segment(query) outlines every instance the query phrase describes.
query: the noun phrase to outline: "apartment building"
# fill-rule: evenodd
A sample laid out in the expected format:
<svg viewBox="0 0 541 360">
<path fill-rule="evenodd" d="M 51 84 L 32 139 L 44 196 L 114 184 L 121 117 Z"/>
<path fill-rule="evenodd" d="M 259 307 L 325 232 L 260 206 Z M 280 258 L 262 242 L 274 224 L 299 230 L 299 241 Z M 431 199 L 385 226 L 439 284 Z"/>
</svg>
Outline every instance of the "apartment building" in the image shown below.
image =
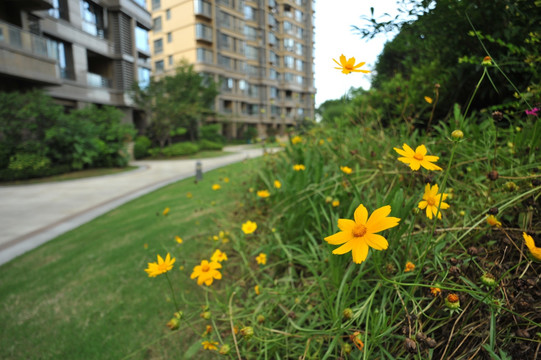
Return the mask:
<svg viewBox="0 0 541 360">
<path fill-rule="evenodd" d="M 286 128 L 294 126 L 305 119 L 314 117 L 313 26 L 314 5 L 312 0 L 149 0 L 148 7 L 152 14 L 152 29 L 150 36 L 153 75 L 160 76 L 174 73 L 175 66 L 183 59 L 194 65 L 197 71 L 207 74 L 220 84 L 220 94 L 216 100 L 215 108 L 220 115 L 208 121 L 222 123 L 223 134 L 229 138 L 241 137 L 248 127 L 255 127 L 260 135 L 264 136 L 271 132 L 283 133 Z"/>
<path fill-rule="evenodd" d="M 151 24 L 150 14 L 146 9 L 145 0 L 0 0 L 0 91 L 23 90 L 36 87 L 45 89 L 56 101 L 68 108 L 79 108 L 92 104 L 115 106 L 124 112 L 126 122 L 132 122 L 141 129 L 145 126 L 144 117 L 135 107 L 128 93 L 135 81 L 143 84 L 149 82 L 151 67 L 148 34 Z"/>
</svg>

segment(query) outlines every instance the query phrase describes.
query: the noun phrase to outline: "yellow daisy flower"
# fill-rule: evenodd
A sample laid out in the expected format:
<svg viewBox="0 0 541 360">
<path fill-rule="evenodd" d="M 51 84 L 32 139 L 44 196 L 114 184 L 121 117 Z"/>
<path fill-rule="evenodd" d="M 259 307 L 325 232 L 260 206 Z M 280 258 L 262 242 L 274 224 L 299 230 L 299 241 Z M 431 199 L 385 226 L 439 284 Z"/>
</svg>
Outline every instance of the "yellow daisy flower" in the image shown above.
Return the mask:
<svg viewBox="0 0 541 360">
<path fill-rule="evenodd" d="M 218 249 L 217 248 L 211 257 L 211 262 L 218 262 L 227 261 L 228 259 L 226 253 Z"/>
<path fill-rule="evenodd" d="M 355 64 L 355 58 L 353 57 L 346 59 L 346 58 L 343 54 L 339 57 L 340 62 L 334 59 L 332 60 L 340 67 L 335 67 L 335 69 L 343 70 L 342 71 L 342 73 L 346 74 L 350 74 L 351 72 L 355 72 L 370 73 L 370 71 L 366 70 L 362 70 L 358 68 L 362 67 L 365 63 L 366 62 L 360 62 L 362 63 Z"/>
<path fill-rule="evenodd" d="M 170 212 L 170 208 L 168 207 L 166 207 L 163 211 L 163 213 L 162 213 L 164 216 L 168 214 Z"/>
<path fill-rule="evenodd" d="M 405 143 L 403 145 L 403 149 L 395 148 L 394 149 L 398 154 L 403 156 L 398 158 L 398 160 L 404 163 L 409 165 L 411 169 L 415 171 L 422 167 L 428 170 L 443 170 L 432 162 L 438 161 L 439 157 L 430 155 L 426 155 L 427 151 L 426 147 L 423 145 L 418 146 L 415 151 Z"/>
<path fill-rule="evenodd" d="M 265 265 L 267 261 L 267 255 L 265 253 L 261 253 L 255 258 L 258 264 Z"/>
<path fill-rule="evenodd" d="M 349 175 L 350 174 L 351 174 L 353 170 L 350 167 L 346 166 L 340 166 L 340 170 L 344 173 Z"/>
<path fill-rule="evenodd" d="M 342 255 L 352 250 L 352 257 L 354 262 L 358 264 L 362 263 L 367 257 L 369 247 L 379 250 L 383 250 L 388 248 L 388 242 L 383 236 L 375 234 L 384 230 L 397 226 L 401 219 L 394 217 L 388 217 L 391 211 L 391 206 L 387 205 L 375 210 L 368 218 L 368 211 L 361 203 L 354 212 L 354 220 L 342 219 L 338 219 L 338 226 L 341 231 L 323 239 L 332 245 L 343 245 L 333 250 L 333 254 Z"/>
<path fill-rule="evenodd" d="M 178 237 L 180 236 L 175 236 L 175 239 L 177 243 L 181 244 L 183 242 L 182 238 Z"/>
<path fill-rule="evenodd" d="M 433 99 L 431 97 L 425 96 L 424 99 L 428 104 L 432 104 L 433 103 Z"/>
<path fill-rule="evenodd" d="M 221 264 L 212 260 L 210 263 L 206 260 L 203 260 L 200 265 L 195 266 L 191 275 L 191 279 L 197 278 L 197 284 L 200 285 L 204 284 L 210 286 L 215 279 L 220 280 L 222 276 L 218 269 L 222 268 Z"/>
<path fill-rule="evenodd" d="M 298 171 L 303 171 L 305 170 L 305 166 L 302 164 L 296 164 L 293 166 L 293 170 Z"/>
<path fill-rule="evenodd" d="M 218 342 L 210 341 L 203 341 L 201 344 L 203 345 L 203 349 L 208 350 L 216 350 L 218 349 L 217 346 L 219 344 Z"/>
<path fill-rule="evenodd" d="M 332 206 L 334 207 L 338 207 L 340 205 L 340 201 L 338 200 L 333 200 L 332 202 Z"/>
<path fill-rule="evenodd" d="M 410 272 L 414 270 L 415 268 L 415 264 L 412 264 L 414 263 L 408 261 L 405 266 L 404 272 Z"/>
<path fill-rule="evenodd" d="M 531 255 L 536 259 L 540 261 L 541 261 L 541 248 L 537 247 L 536 247 L 534 239 L 529 235 L 524 232 L 523 233 L 523 237 L 526 245 L 530 251 Z"/>
<path fill-rule="evenodd" d="M 494 215 L 487 215 L 487 223 L 491 226 L 501 227 L 502 225 L 503 224 L 499 221 L 497 219 Z"/>
<path fill-rule="evenodd" d="M 242 231 L 246 234 L 250 234 L 254 232 L 257 228 L 257 224 L 256 223 L 249 220 L 248 221 L 242 224 Z"/>
<path fill-rule="evenodd" d="M 436 183 L 432 188 L 428 182 L 425 187 L 425 191 L 423 197 L 423 201 L 419 202 L 418 206 L 421 210 L 426 208 L 426 216 L 430 219 L 437 214 L 439 220 L 442 218 L 441 210 L 449 208 L 448 204 L 444 202 L 448 196 L 448 193 L 438 194 L 438 186 Z M 439 213 L 438 210 L 438 206 L 441 205 Z M 440 198 L 442 202 L 440 205 Z"/>
<path fill-rule="evenodd" d="M 149 277 L 155 277 L 158 275 L 163 274 L 167 272 L 173 268 L 173 265 L 176 259 L 175 258 L 171 258 L 169 253 L 167 253 L 165 260 L 159 255 L 157 255 L 157 264 L 156 262 L 152 263 L 148 263 L 148 268 L 144 270 L 148 273 Z"/>
<path fill-rule="evenodd" d="M 217 191 L 215 190 L 220 190 L 221 188 L 222 187 L 218 184 L 213 184 L 212 186 L 212 190 Z"/>
<path fill-rule="evenodd" d="M 274 187 L 278 189 L 281 188 L 282 185 L 280 181 L 279 180 L 275 180 L 274 183 Z"/>
<path fill-rule="evenodd" d="M 302 142 L 302 138 L 300 136 L 296 136 L 292 138 L 291 141 L 292 144 L 295 145 Z"/>
<path fill-rule="evenodd" d="M 256 285 L 254 288 L 254 290 L 256 294 L 256 295 L 260 295 L 260 290 L 259 285 Z"/>
<path fill-rule="evenodd" d="M 261 191 L 257 191 L 257 196 L 262 198 L 266 198 L 270 196 L 270 192 L 267 190 L 259 190 Z"/>
</svg>

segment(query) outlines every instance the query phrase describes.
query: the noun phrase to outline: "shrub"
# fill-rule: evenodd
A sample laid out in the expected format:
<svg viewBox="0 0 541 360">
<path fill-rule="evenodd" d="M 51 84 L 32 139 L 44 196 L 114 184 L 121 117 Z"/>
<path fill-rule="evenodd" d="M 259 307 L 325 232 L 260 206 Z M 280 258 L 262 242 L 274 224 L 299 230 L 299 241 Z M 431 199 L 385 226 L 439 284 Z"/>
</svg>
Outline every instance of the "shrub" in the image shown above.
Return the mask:
<svg viewBox="0 0 541 360">
<path fill-rule="evenodd" d="M 150 149 L 149 152 L 152 157 L 172 157 L 188 155 L 196 153 L 199 151 L 199 147 L 196 143 L 186 142 L 182 142 L 163 148 L 164 149 L 156 148 Z"/>
<path fill-rule="evenodd" d="M 223 144 L 221 143 L 216 142 L 204 139 L 203 139 L 199 141 L 199 146 L 201 150 L 222 150 L 223 148 Z"/>
<path fill-rule="evenodd" d="M 13 170 L 24 170 L 28 169 L 37 170 L 41 170 L 45 169 L 49 167 L 51 163 L 50 159 L 42 155 L 29 153 L 18 153 L 11 157 L 9 162 L 8 169 Z"/>
<path fill-rule="evenodd" d="M 221 125 L 219 124 L 207 124 L 209 125 L 204 125 L 200 127 L 200 139 L 203 140 L 207 140 L 215 142 L 220 142 L 224 143 L 225 139 L 221 134 Z"/>
<path fill-rule="evenodd" d="M 69 165 L 57 165 L 49 167 L 40 169 L 27 168 L 23 169 L 0 169 L 0 181 L 12 181 L 29 179 L 34 178 L 39 178 L 57 175 L 65 173 L 70 172 L 71 168 Z"/>
<path fill-rule="evenodd" d="M 134 155 L 135 159 L 141 159 L 149 155 L 149 151 L 151 144 L 151 142 L 149 138 L 145 136 L 139 136 L 135 139 L 134 148 Z"/>
</svg>

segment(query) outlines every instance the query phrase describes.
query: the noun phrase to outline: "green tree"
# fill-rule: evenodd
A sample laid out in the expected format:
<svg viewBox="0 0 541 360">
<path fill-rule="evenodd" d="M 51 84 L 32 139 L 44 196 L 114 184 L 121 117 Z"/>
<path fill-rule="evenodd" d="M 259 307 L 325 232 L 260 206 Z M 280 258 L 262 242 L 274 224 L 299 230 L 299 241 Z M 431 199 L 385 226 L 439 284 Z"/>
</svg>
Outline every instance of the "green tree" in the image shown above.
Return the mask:
<svg viewBox="0 0 541 360">
<path fill-rule="evenodd" d="M 215 114 L 211 107 L 218 93 L 217 84 L 211 79 L 195 71 L 193 66 L 184 61 L 176 68 L 175 75 L 157 79 L 153 77 L 148 87 L 142 88 L 135 84 L 133 94 L 133 98 L 136 104 L 146 112 L 150 119 L 150 125 L 149 132 L 151 137 L 158 142 L 161 148 L 171 143 L 172 134 L 179 128 L 186 128 L 191 140 L 197 139 L 200 125 L 205 117 Z"/>
</svg>

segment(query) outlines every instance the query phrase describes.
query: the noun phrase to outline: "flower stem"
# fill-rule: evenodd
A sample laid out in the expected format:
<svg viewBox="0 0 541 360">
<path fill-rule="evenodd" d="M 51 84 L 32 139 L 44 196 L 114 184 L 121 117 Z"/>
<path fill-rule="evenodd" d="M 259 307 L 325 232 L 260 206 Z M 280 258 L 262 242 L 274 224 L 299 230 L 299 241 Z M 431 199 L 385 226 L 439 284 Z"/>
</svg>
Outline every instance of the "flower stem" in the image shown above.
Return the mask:
<svg viewBox="0 0 541 360">
<path fill-rule="evenodd" d="M 180 309 L 176 300 L 176 299 L 172 285 L 172 284 L 167 273 L 165 273 L 171 292 L 175 307 L 175 312 L 181 311 L 180 310 Z"/>
<path fill-rule="evenodd" d="M 476 86 L 474 91 L 471 97 L 464 113 L 463 117 L 465 120 L 469 109 L 476 94 L 484 78 L 487 73 L 487 68 L 485 67 L 482 75 L 479 81 Z"/>
</svg>

